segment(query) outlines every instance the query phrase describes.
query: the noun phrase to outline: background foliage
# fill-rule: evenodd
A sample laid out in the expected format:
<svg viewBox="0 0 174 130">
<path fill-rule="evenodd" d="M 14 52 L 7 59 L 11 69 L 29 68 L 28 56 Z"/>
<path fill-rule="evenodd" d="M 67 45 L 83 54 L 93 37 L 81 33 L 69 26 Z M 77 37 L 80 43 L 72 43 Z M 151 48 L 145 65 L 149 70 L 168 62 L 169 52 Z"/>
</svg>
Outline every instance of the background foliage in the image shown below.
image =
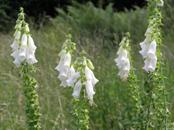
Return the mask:
<svg viewBox="0 0 174 130">
<path fill-rule="evenodd" d="M 58 13 L 57 14 L 56 8 L 60 8 L 66 10 L 67 5 L 71 5 L 75 2 L 83 3 L 92 2 L 98 7 L 105 8 L 109 3 L 113 3 L 113 8 L 116 10 L 122 10 L 125 8 L 131 8 L 137 5 L 137 6 L 141 6 L 145 5 L 145 0 L 140 0 L 142 1 L 136 0 L 123 0 L 125 1 L 119 0 L 116 1 L 112 0 L 21 0 L 0 0 L 0 18 L 1 16 L 0 23 L 0 31 L 7 31 L 11 28 L 14 23 L 16 18 L 17 18 L 17 13 L 20 6 L 24 7 L 26 14 L 40 26 L 44 23 L 48 22 L 48 21 L 51 17 L 55 17 Z"/>
<path fill-rule="evenodd" d="M 143 80 L 142 69 L 143 61 L 137 50 L 139 50 L 139 42 L 144 39 L 144 35 L 147 25 L 147 19 L 146 8 L 141 9 L 137 8 L 133 10 L 122 12 L 114 12 L 112 6 L 108 5 L 105 9 L 97 8 L 91 3 L 81 5 L 74 2 L 73 6 L 69 5 L 66 11 L 59 9 L 59 15 L 54 18 L 44 26 L 38 29 L 32 28 L 32 35 L 38 48 L 36 54 L 39 62 L 36 66 L 38 67 L 36 78 L 38 81 L 39 85 L 38 89 L 41 107 L 43 130 L 73 130 L 72 118 L 70 112 L 73 109 L 70 101 L 72 90 L 70 89 L 65 89 L 59 86 L 60 82 L 57 78 L 57 73 L 54 69 L 57 63 L 58 53 L 61 49 L 61 45 L 65 39 L 65 34 L 71 31 L 75 42 L 77 42 L 79 50 L 84 49 L 88 53 L 88 57 L 91 58 L 95 66 L 95 72 L 96 76 L 100 81 L 96 87 L 96 94 L 94 99 L 96 106 L 90 108 L 90 120 L 91 130 L 123 130 L 123 124 L 122 111 L 123 113 L 129 97 L 127 91 L 128 91 L 127 84 L 121 82 L 117 76 L 117 70 L 114 61 L 115 55 L 116 57 L 117 46 L 121 39 L 123 33 L 129 31 L 132 36 L 132 53 L 134 61 L 134 65 L 136 68 L 136 74 L 138 74 L 139 87 L 141 88 Z M 24 102 L 18 71 L 12 63 L 12 59 L 10 55 L 11 51 L 10 45 L 13 40 L 12 36 L 14 31 L 13 30 L 6 34 L 0 34 L 0 116 L 0 129 L 5 130 L 25 130 L 26 128 L 23 102 Z M 174 4 L 172 1 L 168 1 L 165 6 L 163 12 L 164 17 L 163 36 L 164 34 L 163 43 L 164 43 L 163 50 L 166 57 L 166 61 L 167 65 L 166 69 L 167 83 L 167 88 L 169 92 L 168 100 L 170 101 L 169 108 L 172 113 L 172 118 L 174 122 L 174 113 L 173 109 L 174 105 L 173 99 L 174 89 L 174 62 L 173 64 L 174 56 L 174 37 L 174 26 L 173 22 Z M 8 5 L 3 7 L 0 3 L 0 10 L 4 18 L 0 18 L 0 25 L 4 30 L 8 22 L 15 24 L 10 20 L 11 16 L 4 9 L 9 9 Z M 14 17 L 18 13 L 14 11 Z M 0 2 L 10 2 L 6 0 Z"/>
</svg>

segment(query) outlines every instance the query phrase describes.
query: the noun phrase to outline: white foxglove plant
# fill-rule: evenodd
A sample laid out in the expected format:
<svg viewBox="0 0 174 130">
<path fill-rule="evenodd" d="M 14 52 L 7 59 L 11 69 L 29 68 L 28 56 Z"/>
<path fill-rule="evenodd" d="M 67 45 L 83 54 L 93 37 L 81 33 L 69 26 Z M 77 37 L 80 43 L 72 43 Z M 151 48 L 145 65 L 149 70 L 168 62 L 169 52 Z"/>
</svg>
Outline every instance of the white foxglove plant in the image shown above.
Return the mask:
<svg viewBox="0 0 174 130">
<path fill-rule="evenodd" d="M 74 90 L 72 95 L 76 98 L 80 98 L 80 93 L 83 85 L 85 86 L 85 90 L 86 94 L 85 94 L 90 103 L 93 103 L 93 96 L 95 93 L 94 88 L 95 90 L 95 86 L 98 81 L 98 80 L 95 76 L 92 70 L 94 69 L 93 65 L 91 61 L 85 57 L 81 58 L 79 58 L 75 63 L 75 65 L 77 69 L 80 74 L 80 76 L 74 87 Z"/>
<path fill-rule="evenodd" d="M 36 47 L 30 33 L 29 27 L 27 23 L 25 22 L 23 8 L 21 8 L 18 17 L 15 28 L 14 40 L 11 46 L 13 53 L 11 54 L 14 59 L 14 62 L 13 62 L 16 66 L 20 68 L 21 72 L 21 76 L 23 81 L 23 89 L 25 97 L 25 108 L 26 112 L 28 129 L 31 130 L 39 130 L 40 128 L 40 121 L 39 102 L 38 95 L 36 91 L 37 83 L 35 79 L 31 76 L 31 74 L 34 70 L 34 68 L 32 65 L 35 63 L 37 63 L 37 61 L 35 57 L 35 53 Z"/>
<path fill-rule="evenodd" d="M 95 93 L 94 88 L 95 90 L 95 86 L 98 81 L 94 75 L 93 71 L 92 71 L 94 68 L 92 63 L 90 60 L 83 56 L 76 59 L 73 63 L 72 58 L 73 53 L 76 49 L 76 45 L 71 39 L 71 35 L 68 35 L 66 40 L 63 45 L 62 48 L 61 52 L 59 54 L 60 59 L 58 64 L 55 69 L 59 72 L 58 78 L 61 82 L 60 86 L 67 87 L 72 87 L 73 91 L 72 96 L 74 97 L 73 102 L 73 107 L 74 123 L 76 127 L 76 129 L 81 130 L 88 130 L 89 128 L 89 114 L 87 101 L 89 100 L 90 104 L 94 103 L 93 102 L 93 97 Z M 79 96 L 84 94 L 84 97 Z"/>
<path fill-rule="evenodd" d="M 128 129 L 131 130 L 135 129 L 135 130 L 139 129 L 140 125 L 140 119 L 139 115 L 141 106 L 140 99 L 140 89 L 138 85 L 138 82 L 137 77 L 134 71 L 134 69 L 132 63 L 133 62 L 131 58 L 130 51 L 131 53 L 130 40 L 130 35 L 131 34 L 127 33 L 126 34 L 123 38 L 120 44 L 120 46 L 117 53 L 118 56 L 117 57 L 115 60 L 117 66 L 119 70 L 119 74 L 118 74 L 122 80 L 127 82 L 128 84 L 127 88 L 128 92 L 123 95 L 127 95 L 128 99 L 126 100 L 128 100 L 124 110 L 123 111 L 122 115 L 124 115 L 122 118 L 124 117 L 122 124 L 124 125 L 124 129 Z"/>
<path fill-rule="evenodd" d="M 129 75 L 130 67 L 129 52 L 128 50 L 129 48 L 128 44 L 130 44 L 126 41 L 128 41 L 127 38 L 128 37 L 124 37 L 121 42 L 120 45 L 120 46 L 117 53 L 117 58 L 115 59 L 116 65 L 117 66 L 119 70 L 118 74 L 121 79 L 123 80 L 127 80 L 127 79 Z"/>
<path fill-rule="evenodd" d="M 74 86 L 74 82 L 75 83 L 77 79 L 80 75 L 79 73 L 75 71 L 74 67 L 72 66 L 71 57 L 72 59 L 71 53 L 73 53 L 76 48 L 75 45 L 75 43 L 71 41 L 71 35 L 69 35 L 68 34 L 67 39 L 64 43 L 62 47 L 62 49 L 60 53 L 59 54 L 60 59 L 58 64 L 55 69 L 59 72 L 58 78 L 61 82 L 60 86 L 67 87 Z"/>
<path fill-rule="evenodd" d="M 140 129 L 152 129 L 165 130 L 169 129 L 168 126 L 169 122 L 168 117 L 168 113 L 166 96 L 167 92 L 164 81 L 165 80 L 164 71 L 165 66 L 164 65 L 164 59 L 161 51 L 162 43 L 161 29 L 162 21 L 161 7 L 165 4 L 162 0 L 148 0 L 149 19 L 149 23 L 148 28 L 145 34 L 146 38 L 141 44 L 140 42 L 141 49 L 140 54 L 143 56 L 145 65 L 144 65 L 143 69 L 147 72 L 145 76 L 143 93 L 141 114 L 140 115 L 142 124 Z"/>
<path fill-rule="evenodd" d="M 30 34 L 30 31 L 28 25 L 25 21 L 23 21 L 20 19 L 18 19 L 17 22 L 15 29 L 16 29 L 14 36 L 14 40 L 11 46 L 13 53 L 10 55 L 14 58 L 14 62 L 13 63 L 18 67 L 24 62 L 25 62 L 31 65 L 37 63 L 37 61 L 35 57 L 35 53 L 36 47 L 34 43 L 33 39 Z"/>
<path fill-rule="evenodd" d="M 95 76 L 92 70 L 94 69 L 94 67 L 91 61 L 84 56 L 78 57 L 74 64 L 75 67 L 80 74 L 80 76 L 75 84 L 73 92 L 74 101 L 73 104 L 74 110 L 73 114 L 75 118 L 76 125 L 78 129 L 79 130 L 89 130 L 89 115 L 88 104 L 89 103 L 85 102 L 89 100 L 89 102 L 92 106 L 93 102 L 93 97 L 95 93 L 95 85 L 97 84 L 98 80 Z"/>
<path fill-rule="evenodd" d="M 73 87 L 74 89 L 72 96 L 76 98 L 79 98 L 80 96 L 80 92 L 83 85 L 85 85 L 85 89 L 87 97 L 90 101 L 92 104 L 93 100 L 93 95 L 95 94 L 94 89 L 95 85 L 98 81 L 94 75 L 93 71 L 92 73 L 93 66 L 91 61 L 85 57 L 81 58 L 77 58 L 77 59 L 73 64 L 72 59 L 72 54 L 75 50 L 76 48 L 75 43 L 71 41 L 71 35 L 68 35 L 66 40 L 63 45 L 62 48 L 61 52 L 59 54 L 60 59 L 58 64 L 55 69 L 59 72 L 58 78 L 61 82 L 60 86 L 67 87 Z M 85 81 L 82 80 L 86 79 L 85 80 Z M 75 69 L 74 67 L 75 65 Z"/>
<path fill-rule="evenodd" d="M 147 72 L 151 72 L 155 71 L 156 67 L 157 60 L 156 51 L 157 44 L 155 39 L 153 39 L 152 34 L 153 36 L 152 32 L 153 34 L 153 27 L 149 27 L 146 32 L 145 34 L 146 38 L 143 42 L 140 43 L 141 49 L 140 53 L 144 59 L 144 65 L 143 69 Z"/>
</svg>

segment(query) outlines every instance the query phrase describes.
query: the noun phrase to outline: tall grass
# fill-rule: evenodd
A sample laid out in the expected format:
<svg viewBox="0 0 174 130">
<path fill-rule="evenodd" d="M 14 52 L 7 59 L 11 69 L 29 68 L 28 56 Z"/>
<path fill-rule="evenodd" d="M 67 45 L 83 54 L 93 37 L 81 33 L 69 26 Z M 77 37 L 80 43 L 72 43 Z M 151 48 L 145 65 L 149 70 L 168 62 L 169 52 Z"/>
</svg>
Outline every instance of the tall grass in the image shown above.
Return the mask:
<svg viewBox="0 0 174 130">
<path fill-rule="evenodd" d="M 35 43 L 38 48 L 36 53 L 36 57 L 40 62 L 36 65 L 37 69 L 37 74 L 35 78 L 39 81 L 39 86 L 38 91 L 40 100 L 42 117 L 41 120 L 43 130 L 73 130 L 71 112 L 72 108 L 69 99 L 71 99 L 71 90 L 65 89 L 59 86 L 60 83 L 56 76 L 57 75 L 54 69 L 57 64 L 57 56 L 62 44 L 65 39 L 65 34 L 71 32 L 80 49 L 85 49 L 94 64 L 96 77 L 100 80 L 96 87 L 96 94 L 94 99 L 96 106 L 90 108 L 90 119 L 91 130 L 122 130 L 124 120 L 122 114 L 124 111 L 129 97 L 127 95 L 128 88 L 126 83 L 121 83 L 116 73 L 117 72 L 114 61 L 114 56 L 115 58 L 117 48 L 122 36 L 122 32 L 130 32 L 132 36 L 132 49 L 134 64 L 136 68 L 135 72 L 138 76 L 140 87 L 142 86 L 142 71 L 141 69 L 143 62 L 137 50 L 140 49 L 138 43 L 143 40 L 145 30 L 147 26 L 147 22 L 146 9 L 139 9 L 123 12 L 113 12 L 111 6 L 107 6 L 106 10 L 95 8 L 92 4 L 82 5 L 74 4 L 76 5 L 68 7 L 68 14 L 62 11 L 60 15 L 56 18 L 48 25 L 38 30 L 34 29 L 31 29 Z M 22 87 L 18 74 L 12 64 L 12 59 L 10 56 L 11 51 L 10 46 L 12 42 L 12 33 L 4 35 L 0 35 L 0 111 L 0 130 L 25 130 L 26 128 L 23 105 L 24 99 L 20 88 Z M 166 56 L 166 61 L 167 65 L 166 69 L 167 83 L 169 94 L 168 100 L 170 101 L 169 108 L 174 116 L 173 106 L 174 107 L 173 97 L 174 89 L 174 62 L 173 64 L 174 56 L 174 44 L 173 46 L 174 38 L 173 39 L 174 32 L 173 27 L 174 25 L 172 21 L 172 12 L 174 12 L 173 5 L 171 4 L 165 6 L 171 8 L 165 8 L 164 13 L 167 16 L 164 19 L 164 45 L 163 50 Z"/>
</svg>

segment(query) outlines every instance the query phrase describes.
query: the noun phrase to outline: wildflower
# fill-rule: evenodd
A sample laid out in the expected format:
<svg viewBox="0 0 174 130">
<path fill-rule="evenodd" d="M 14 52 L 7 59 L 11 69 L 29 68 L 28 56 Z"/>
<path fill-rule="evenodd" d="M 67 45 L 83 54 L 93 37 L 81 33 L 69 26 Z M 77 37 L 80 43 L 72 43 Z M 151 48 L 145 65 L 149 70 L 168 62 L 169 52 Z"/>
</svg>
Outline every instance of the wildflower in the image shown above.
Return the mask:
<svg viewBox="0 0 174 130">
<path fill-rule="evenodd" d="M 128 51 L 126 46 L 124 42 L 125 42 L 125 39 L 122 39 L 124 40 L 120 43 L 120 47 L 117 53 L 118 56 L 115 60 L 117 66 L 119 70 L 118 74 L 122 80 L 126 80 L 128 77 L 130 69 L 130 62 L 128 54 Z"/>
<path fill-rule="evenodd" d="M 92 70 L 93 68 L 94 70 L 94 67 L 91 61 L 85 57 L 83 60 L 84 61 L 80 61 L 76 62 L 77 70 L 79 71 L 79 75 L 78 76 L 80 77 L 76 78 L 76 82 L 77 81 L 75 84 L 72 96 L 76 98 L 79 98 L 80 96 L 80 92 L 83 85 L 84 85 L 84 87 L 88 100 L 89 98 L 90 103 L 94 102 L 93 101 L 93 96 L 95 93 L 94 89 L 96 84 L 97 84 L 98 80 L 95 76 Z"/>
<path fill-rule="evenodd" d="M 148 28 L 145 34 L 146 38 L 144 41 L 140 43 L 141 51 L 139 51 L 142 56 L 144 59 L 144 64 L 145 64 L 143 68 L 146 72 L 151 72 L 155 71 L 157 60 L 156 52 L 156 48 L 157 44 L 155 40 L 152 40 L 151 35 L 151 33 L 152 29 L 150 28 Z"/>
<path fill-rule="evenodd" d="M 94 88 L 97 82 L 98 82 L 98 78 L 97 80 L 95 76 L 94 75 L 94 74 L 91 69 L 87 66 L 85 68 L 85 72 L 86 80 L 85 85 L 87 96 L 90 101 L 93 101 L 93 96 L 95 93 Z"/>
<path fill-rule="evenodd" d="M 32 64 L 37 63 L 37 59 L 35 57 L 35 53 L 36 47 L 32 38 L 30 34 L 29 33 L 29 29 L 28 24 L 25 23 L 24 30 L 22 33 L 21 26 L 18 26 L 20 30 L 17 30 L 14 35 L 14 37 L 15 37 L 13 42 L 11 46 L 12 50 L 13 51 L 11 55 L 14 59 L 14 62 L 13 63 L 18 67 L 20 66 L 22 62 L 26 61 L 28 64 Z"/>
<path fill-rule="evenodd" d="M 82 87 L 81 80 L 77 81 L 79 82 L 75 82 L 77 83 L 75 84 L 72 96 L 76 98 L 79 98 L 80 96 L 81 89 Z"/>
<path fill-rule="evenodd" d="M 78 71 L 77 73 L 72 65 L 71 67 L 71 55 L 68 51 L 67 53 L 66 50 L 62 50 L 59 54 L 60 58 L 59 64 L 57 65 L 55 69 L 59 72 L 59 73 L 58 77 L 61 82 L 61 86 L 67 87 L 68 86 L 73 86 L 77 79 L 80 75 Z"/>
<path fill-rule="evenodd" d="M 28 127 L 28 129 L 33 130 L 40 130 L 40 111 L 38 95 L 36 90 L 35 89 L 38 85 L 37 86 L 37 82 L 34 77 L 33 79 L 32 75 L 33 70 L 35 70 L 34 66 L 31 66 L 31 64 L 33 64 L 37 62 L 36 58 L 35 57 L 35 53 L 36 47 L 32 38 L 30 34 L 30 31 L 27 23 L 25 22 L 23 8 L 21 8 L 18 17 L 15 28 L 16 30 L 14 34 L 14 40 L 12 44 L 11 45 L 12 51 L 13 51 L 11 55 L 14 59 L 13 63 L 18 67 L 21 67 L 19 68 L 21 75 L 20 73 L 23 83 L 23 93 L 25 97 L 25 105 L 26 119 L 26 123 Z"/>
</svg>

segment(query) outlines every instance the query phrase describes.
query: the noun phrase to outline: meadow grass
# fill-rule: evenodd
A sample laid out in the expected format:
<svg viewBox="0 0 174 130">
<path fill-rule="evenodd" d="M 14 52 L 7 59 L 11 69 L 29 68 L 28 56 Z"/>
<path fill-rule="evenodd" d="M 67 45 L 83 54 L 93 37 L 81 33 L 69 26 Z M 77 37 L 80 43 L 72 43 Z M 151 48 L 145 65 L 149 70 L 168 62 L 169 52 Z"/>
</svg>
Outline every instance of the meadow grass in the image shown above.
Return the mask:
<svg viewBox="0 0 174 130">
<path fill-rule="evenodd" d="M 78 51 L 84 49 L 94 64 L 95 68 L 94 73 L 100 82 L 96 86 L 96 94 L 94 97 L 95 105 L 90 108 L 90 130 L 119 130 L 123 129 L 123 123 L 125 119 L 123 118 L 122 114 L 125 110 L 128 98 L 127 93 L 127 83 L 122 83 L 117 75 L 117 70 L 114 61 L 117 49 L 123 33 L 129 31 L 132 36 L 131 52 L 134 62 L 135 71 L 138 76 L 140 89 L 142 87 L 143 79 L 143 70 L 141 69 L 143 65 L 143 61 L 138 51 L 140 49 L 139 44 L 144 38 L 144 33 L 147 26 L 147 19 L 146 9 L 136 9 L 135 11 L 117 12 L 113 12 L 109 6 L 106 10 L 98 9 L 89 4 L 87 5 L 69 7 L 68 15 L 63 12 L 49 24 L 44 26 L 38 30 L 32 28 L 31 33 L 37 47 L 36 56 L 39 62 L 36 66 L 37 70 L 35 77 L 37 80 L 39 85 L 38 90 L 42 116 L 41 117 L 42 130 L 74 130 L 71 113 L 72 109 L 71 100 L 72 89 L 67 89 L 60 86 L 60 82 L 57 78 L 57 73 L 54 68 L 57 64 L 58 58 L 58 54 L 65 39 L 65 34 L 72 33 L 74 42 L 77 42 L 78 47 Z M 0 130 L 26 130 L 24 106 L 24 100 L 21 83 L 17 69 L 12 62 L 10 43 L 11 44 L 13 40 L 13 30 L 8 34 L 0 34 L 0 112 Z M 174 62 L 173 64 L 174 57 L 174 31 L 170 16 L 174 10 L 167 8 L 169 10 L 164 10 L 164 14 L 168 17 L 164 20 L 164 33 L 163 45 L 164 43 L 163 51 L 166 57 L 166 63 L 167 88 L 169 92 L 168 101 L 169 99 L 169 108 L 174 116 L 173 108 L 174 104 L 173 96 L 174 90 Z M 84 12 L 83 15 L 79 12 Z"/>
</svg>

